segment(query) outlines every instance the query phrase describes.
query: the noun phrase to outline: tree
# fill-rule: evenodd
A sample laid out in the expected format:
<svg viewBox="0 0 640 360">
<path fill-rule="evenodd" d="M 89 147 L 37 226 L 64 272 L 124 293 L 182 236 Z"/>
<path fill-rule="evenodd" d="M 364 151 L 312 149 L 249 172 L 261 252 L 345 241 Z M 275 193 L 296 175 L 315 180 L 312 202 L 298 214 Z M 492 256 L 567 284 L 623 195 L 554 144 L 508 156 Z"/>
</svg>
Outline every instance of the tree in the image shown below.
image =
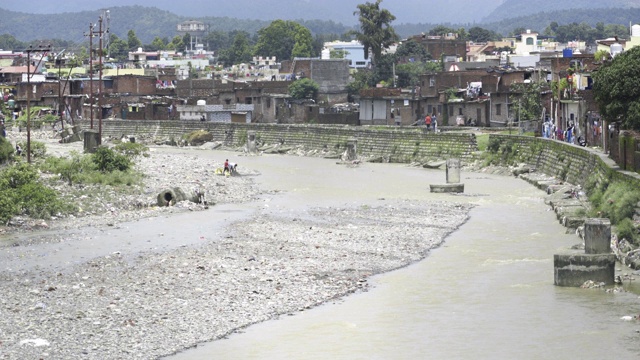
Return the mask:
<svg viewBox="0 0 640 360">
<path fill-rule="evenodd" d="M 121 39 L 115 34 L 110 34 L 110 38 L 108 51 L 109 57 L 113 58 L 118 62 L 122 62 L 128 60 L 128 46 L 127 42 Z"/>
<path fill-rule="evenodd" d="M 170 50 L 181 51 L 184 49 L 184 45 L 182 37 L 178 35 L 177 35 L 167 44 L 166 49 Z"/>
<path fill-rule="evenodd" d="M 438 25 L 431 29 L 428 33 L 431 36 L 444 36 L 450 33 L 453 34 L 457 33 L 457 30 L 454 29 L 443 25 Z"/>
<path fill-rule="evenodd" d="M 485 43 L 491 41 L 499 40 L 503 37 L 501 35 L 489 30 L 477 26 L 469 29 L 469 40 L 478 43 Z"/>
<path fill-rule="evenodd" d="M 311 33 L 307 28 L 300 26 L 299 30 L 294 34 L 295 43 L 291 53 L 292 58 L 299 57 L 309 57 L 313 56 L 313 39 Z"/>
<path fill-rule="evenodd" d="M 615 122 L 620 120 L 623 128 L 635 130 L 640 130 L 640 89 L 637 85 L 640 81 L 640 69 L 637 65 L 640 61 L 640 47 L 634 47 L 616 56 L 612 61 L 604 63 L 598 70 L 592 73 L 593 81 L 593 92 L 601 114 L 608 121 Z"/>
<path fill-rule="evenodd" d="M 301 25 L 293 21 L 275 20 L 268 26 L 258 31 L 258 40 L 255 47 L 254 54 L 258 56 L 276 56 L 277 61 L 290 60 L 296 56 L 301 56 L 309 57 L 313 48 L 313 39 L 309 30 Z"/>
<path fill-rule="evenodd" d="M 342 59 L 346 58 L 346 56 L 350 54 L 349 51 L 342 49 L 331 49 L 330 52 L 330 59 Z"/>
<path fill-rule="evenodd" d="M 425 62 L 431 59 L 431 55 L 427 52 L 426 48 L 411 38 L 410 40 L 402 42 L 398 47 L 395 54 L 397 59 L 402 62 L 405 60 L 404 62 Z"/>
<path fill-rule="evenodd" d="M 129 51 L 135 51 L 142 46 L 142 42 L 138 39 L 134 31 L 135 30 L 129 30 L 127 34 L 128 39 L 127 42 Z"/>
<path fill-rule="evenodd" d="M 303 78 L 293 82 L 288 89 L 290 94 L 292 98 L 297 99 L 315 99 L 317 95 L 319 89 L 319 85 L 311 79 L 307 78 Z"/>
<path fill-rule="evenodd" d="M 536 120 L 541 118 L 543 108 L 541 95 L 542 87 L 542 83 L 533 83 L 516 83 L 511 85 L 512 92 L 515 94 L 511 96 L 510 102 L 515 105 L 510 106 L 510 115 L 512 115 L 514 120 Z"/>
<path fill-rule="evenodd" d="M 238 32 L 235 36 L 231 47 L 220 52 L 219 61 L 223 63 L 226 66 L 230 66 L 235 64 L 244 63 L 249 63 L 252 59 L 252 51 L 251 47 L 249 43 L 249 34 L 245 32 Z"/>
<path fill-rule="evenodd" d="M 358 10 L 353 13 L 358 16 L 360 27 L 360 31 L 355 33 L 357 40 L 364 45 L 365 59 L 368 58 L 370 51 L 372 56 L 372 64 L 375 66 L 382 54 L 382 51 L 400 39 L 391 25 L 391 22 L 397 18 L 387 10 L 379 8 L 382 0 L 376 0 L 375 3 L 365 2 L 367 3 L 357 5 Z"/>
<path fill-rule="evenodd" d="M 151 43 L 152 44 L 147 45 L 146 48 L 148 51 L 152 51 L 165 50 L 167 45 L 167 43 L 161 38 L 157 36 L 156 36 Z"/>
</svg>

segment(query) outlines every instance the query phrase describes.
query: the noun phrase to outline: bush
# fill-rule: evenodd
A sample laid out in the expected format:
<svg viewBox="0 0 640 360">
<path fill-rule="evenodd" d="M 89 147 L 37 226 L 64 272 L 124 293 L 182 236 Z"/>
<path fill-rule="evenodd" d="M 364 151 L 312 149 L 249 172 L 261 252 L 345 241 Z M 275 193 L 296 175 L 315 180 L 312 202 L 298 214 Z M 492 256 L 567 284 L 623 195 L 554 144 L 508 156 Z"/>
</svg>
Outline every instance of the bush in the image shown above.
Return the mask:
<svg viewBox="0 0 640 360">
<path fill-rule="evenodd" d="M 71 151 L 71 158 L 49 157 L 45 159 L 44 163 L 40 165 L 40 169 L 45 172 L 58 174 L 62 180 L 66 181 L 69 185 L 73 185 L 73 183 L 81 182 L 80 179 L 82 172 L 96 171 L 96 165 L 91 160 L 89 156 L 82 156 L 76 151 Z"/>
<path fill-rule="evenodd" d="M 76 210 L 74 205 L 67 203 L 60 199 L 54 190 L 36 182 L 32 182 L 19 188 L 16 193 L 19 201 L 20 213 L 28 215 L 33 218 L 38 218 L 47 219 L 60 213 L 70 213 Z"/>
<path fill-rule="evenodd" d="M 625 218 L 617 224 L 616 229 L 617 236 L 619 240 L 625 239 L 634 245 L 638 245 L 639 240 L 638 231 L 635 226 L 632 220 L 628 218 Z"/>
<path fill-rule="evenodd" d="M 15 215 L 25 214 L 35 218 L 48 218 L 58 213 L 65 214 L 74 212 L 76 207 L 60 199 L 55 191 L 45 186 L 39 182 L 39 175 L 37 169 L 32 165 L 25 163 L 19 163 L 6 168 L 0 172 L 0 221 L 5 222 Z"/>
<path fill-rule="evenodd" d="M 183 136 L 183 138 L 188 144 L 194 146 L 201 145 L 205 143 L 213 140 L 213 134 L 205 130 L 197 130 Z"/>
<path fill-rule="evenodd" d="M 498 153 L 501 144 L 500 140 L 494 137 L 489 139 L 487 145 L 487 150 L 492 153 Z"/>
<path fill-rule="evenodd" d="M 5 138 L 0 136 L 0 163 L 3 163 L 13 159 L 14 149 L 11 143 Z"/>
<path fill-rule="evenodd" d="M 133 159 L 139 156 L 149 157 L 149 152 L 148 154 L 149 148 L 145 145 L 138 143 L 124 142 L 117 144 L 114 148 L 114 150 L 130 159 Z"/>
<path fill-rule="evenodd" d="M 43 158 L 46 154 L 46 147 L 45 143 L 37 141 L 32 140 L 30 143 L 31 156 L 35 158 Z M 24 155 L 25 154 L 26 156 L 27 148 L 27 142 L 25 141 L 21 141 L 17 143 L 19 144 L 22 149 Z"/>
<path fill-rule="evenodd" d="M 600 196 L 595 193 L 589 198 L 595 202 L 593 203 L 601 212 L 603 217 L 609 218 L 612 224 L 617 224 L 626 218 L 631 218 L 635 212 L 635 208 L 640 200 L 640 189 L 636 189 L 631 185 L 625 182 L 616 182 L 609 185 L 604 193 Z"/>
<path fill-rule="evenodd" d="M 107 147 L 100 146 L 92 156 L 93 161 L 96 165 L 98 170 L 104 172 L 121 171 L 125 171 L 129 170 L 132 164 L 131 160 L 125 156 L 117 153 L 113 150 Z"/>
<path fill-rule="evenodd" d="M 39 177 L 37 169 L 33 166 L 27 163 L 18 163 L 12 166 L 5 168 L 0 174 L 0 188 L 5 188 L 16 189 L 27 184 L 37 181 Z"/>
</svg>

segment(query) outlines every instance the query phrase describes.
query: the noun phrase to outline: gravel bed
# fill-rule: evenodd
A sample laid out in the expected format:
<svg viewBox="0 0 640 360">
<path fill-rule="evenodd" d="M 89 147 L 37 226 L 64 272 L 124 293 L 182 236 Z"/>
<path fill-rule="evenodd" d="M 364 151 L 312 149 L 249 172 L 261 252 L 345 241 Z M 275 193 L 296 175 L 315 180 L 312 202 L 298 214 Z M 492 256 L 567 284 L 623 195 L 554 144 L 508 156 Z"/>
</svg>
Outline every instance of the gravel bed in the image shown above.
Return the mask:
<svg viewBox="0 0 640 360">
<path fill-rule="evenodd" d="M 377 205 L 311 208 L 302 217 L 295 214 L 274 214 L 265 210 L 228 228 L 223 237 L 163 252 L 115 253 L 91 259 L 59 273 L 40 269 L 1 272 L 0 279 L 0 359 L 156 359 L 213 339 L 218 339 L 252 324 L 307 309 L 357 291 L 366 291 L 369 276 L 405 266 L 421 259 L 466 221 L 471 205 L 454 203 L 399 200 L 382 200 Z M 183 204 L 174 207 L 126 206 L 137 203 L 148 204 L 166 184 L 178 184 L 188 189 L 196 183 L 206 188 L 211 200 L 217 202 L 244 202 L 254 200 L 261 192 L 248 176 L 222 178 L 211 171 L 221 164 L 201 164 L 197 156 L 153 154 L 139 163 L 141 171 L 153 175 L 145 178 L 142 193 L 125 195 L 121 201 L 100 201 L 104 209 L 80 218 L 55 219 L 47 222 L 46 228 L 62 230 L 84 226 L 97 226 L 141 217 L 200 209 L 199 205 Z M 14 227 L 25 231 L 33 228 L 34 224 Z M 244 173 L 260 174 L 243 168 Z"/>
</svg>

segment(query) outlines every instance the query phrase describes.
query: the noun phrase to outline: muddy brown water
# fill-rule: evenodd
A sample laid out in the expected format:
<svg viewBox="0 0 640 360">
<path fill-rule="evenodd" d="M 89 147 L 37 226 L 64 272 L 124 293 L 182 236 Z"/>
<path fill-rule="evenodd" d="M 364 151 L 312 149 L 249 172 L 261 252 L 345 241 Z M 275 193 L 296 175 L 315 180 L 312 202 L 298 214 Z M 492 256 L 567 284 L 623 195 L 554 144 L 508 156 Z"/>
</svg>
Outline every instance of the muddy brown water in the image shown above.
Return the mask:
<svg viewBox="0 0 640 360">
<path fill-rule="evenodd" d="M 621 316 L 640 314 L 640 290 L 634 281 L 624 284 L 625 292 L 613 293 L 605 291 L 555 287 L 553 283 L 553 254 L 571 252 L 570 247 L 580 242 L 576 234 L 567 234 L 543 200 L 544 193 L 521 180 L 510 177 L 462 172 L 465 195 L 430 194 L 428 184 L 445 182 L 445 171 L 409 167 L 396 164 L 366 164 L 353 168 L 335 164 L 335 160 L 272 156 L 238 158 L 236 162 L 260 170 L 259 182 L 266 188 L 284 190 L 283 194 L 269 199 L 261 205 L 276 211 L 300 211 L 311 204 L 318 205 L 374 203 L 386 199 L 446 200 L 476 204 L 469 221 L 450 236 L 442 247 L 433 250 L 425 260 L 402 269 L 373 277 L 370 281 L 371 289 L 319 307 L 249 327 L 227 338 L 198 346 L 166 359 L 179 360 L 216 359 L 594 359 L 608 358 L 640 359 L 640 321 L 622 321 Z M 619 265 L 619 273 L 634 273 Z"/>
</svg>

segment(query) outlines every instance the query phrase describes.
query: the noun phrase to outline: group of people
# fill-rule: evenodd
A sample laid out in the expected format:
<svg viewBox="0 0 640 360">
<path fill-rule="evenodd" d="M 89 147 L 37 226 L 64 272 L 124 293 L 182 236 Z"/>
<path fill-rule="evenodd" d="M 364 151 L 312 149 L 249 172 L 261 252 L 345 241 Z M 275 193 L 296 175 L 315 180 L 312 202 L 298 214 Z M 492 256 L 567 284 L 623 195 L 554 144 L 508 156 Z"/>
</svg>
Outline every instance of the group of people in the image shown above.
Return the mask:
<svg viewBox="0 0 640 360">
<path fill-rule="evenodd" d="M 229 161 L 227 158 L 224 163 L 223 174 L 228 174 L 230 175 L 237 172 L 237 163 L 229 162 Z"/>
<path fill-rule="evenodd" d="M 431 115 L 427 115 L 425 118 L 425 122 L 426 130 L 431 132 L 432 128 L 434 132 L 437 132 L 437 117 L 435 113 Z"/>
<path fill-rule="evenodd" d="M 572 120 L 568 124 L 566 129 L 562 131 L 562 128 L 556 126 L 554 122 L 550 118 L 544 121 L 542 128 L 542 136 L 545 138 L 550 138 L 556 140 L 564 141 L 573 144 L 577 143 L 584 147 L 584 138 L 576 136 L 576 129 L 575 125 Z"/>
</svg>

